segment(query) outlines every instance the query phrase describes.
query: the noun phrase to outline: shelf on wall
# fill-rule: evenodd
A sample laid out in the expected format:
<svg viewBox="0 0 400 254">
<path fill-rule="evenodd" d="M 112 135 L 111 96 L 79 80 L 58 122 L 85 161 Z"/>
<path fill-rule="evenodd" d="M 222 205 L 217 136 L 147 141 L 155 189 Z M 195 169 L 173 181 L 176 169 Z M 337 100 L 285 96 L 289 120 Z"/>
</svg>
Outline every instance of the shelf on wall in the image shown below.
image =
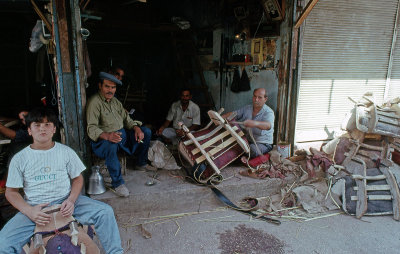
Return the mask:
<svg viewBox="0 0 400 254">
<path fill-rule="evenodd" d="M 253 63 L 251 62 L 227 62 L 226 65 L 233 65 L 246 66 L 253 65 Z"/>
</svg>

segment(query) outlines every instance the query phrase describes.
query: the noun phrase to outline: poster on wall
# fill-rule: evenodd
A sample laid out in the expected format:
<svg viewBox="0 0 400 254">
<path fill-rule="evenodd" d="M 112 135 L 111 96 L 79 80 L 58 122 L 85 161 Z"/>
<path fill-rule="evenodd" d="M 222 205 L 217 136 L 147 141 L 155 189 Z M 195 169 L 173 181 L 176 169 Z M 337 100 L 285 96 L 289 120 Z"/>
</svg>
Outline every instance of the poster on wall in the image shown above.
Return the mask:
<svg viewBox="0 0 400 254">
<path fill-rule="evenodd" d="M 263 56 L 262 69 L 274 69 L 275 60 L 276 44 L 276 40 L 270 39 L 264 39 L 263 42 Z"/>
<path fill-rule="evenodd" d="M 282 11 L 279 2 L 276 0 L 260 0 L 265 12 L 272 21 L 278 21 L 282 20 Z"/>
<path fill-rule="evenodd" d="M 253 39 L 251 45 L 251 52 L 253 61 L 253 65 L 261 65 L 263 62 L 263 45 L 264 47 L 263 39 L 261 38 L 257 39 Z"/>
</svg>

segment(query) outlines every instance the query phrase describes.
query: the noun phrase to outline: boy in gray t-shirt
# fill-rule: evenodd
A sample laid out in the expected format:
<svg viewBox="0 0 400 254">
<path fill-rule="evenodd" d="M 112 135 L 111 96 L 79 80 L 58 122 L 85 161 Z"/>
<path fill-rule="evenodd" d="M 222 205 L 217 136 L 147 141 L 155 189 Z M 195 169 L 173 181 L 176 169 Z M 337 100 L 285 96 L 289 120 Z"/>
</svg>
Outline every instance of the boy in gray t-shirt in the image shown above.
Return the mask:
<svg viewBox="0 0 400 254">
<path fill-rule="evenodd" d="M 85 225 L 94 224 L 96 232 L 103 246 L 107 253 L 123 253 L 118 228 L 112 208 L 106 204 L 80 195 L 84 181 L 81 172 L 86 168 L 77 155 L 71 148 L 52 140 L 58 121 L 56 116 L 49 108 L 38 108 L 31 111 L 26 119 L 29 134 L 33 139 L 33 143 L 15 155 L 11 161 L 6 186 L 6 198 L 12 205 L 20 211 L 6 224 L 0 232 L 0 253 L 21 253 L 22 247 L 27 243 L 34 232 L 35 225 L 46 225 L 50 220 L 50 215 L 42 212 L 42 208 L 56 204 L 61 204 L 60 211 L 64 217 L 68 217 L 72 215 L 81 223 Z M 24 189 L 25 197 L 20 194 L 19 188 Z"/>
</svg>

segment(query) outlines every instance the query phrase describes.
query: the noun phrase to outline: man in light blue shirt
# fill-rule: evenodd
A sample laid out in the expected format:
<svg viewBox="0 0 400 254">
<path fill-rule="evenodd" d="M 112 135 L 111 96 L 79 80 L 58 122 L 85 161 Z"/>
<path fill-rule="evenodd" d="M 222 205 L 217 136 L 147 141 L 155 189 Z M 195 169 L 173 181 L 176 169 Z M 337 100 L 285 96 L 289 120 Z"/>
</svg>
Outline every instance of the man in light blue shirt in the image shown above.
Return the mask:
<svg viewBox="0 0 400 254">
<path fill-rule="evenodd" d="M 250 129 L 256 143 L 254 143 L 251 137 L 247 133 L 247 138 L 250 144 L 250 158 L 256 157 L 260 155 L 258 149 L 263 154 L 267 153 L 272 150 L 273 146 L 274 117 L 274 113 L 272 109 L 265 104 L 268 98 L 265 88 L 256 88 L 253 93 L 252 104 L 243 107 L 235 111 L 236 115 L 237 113 L 236 120 L 238 122 L 243 122 L 243 124 L 246 128 Z M 224 119 L 228 117 L 234 112 L 230 112 L 223 115 Z M 241 161 L 245 162 L 244 157 Z"/>
</svg>

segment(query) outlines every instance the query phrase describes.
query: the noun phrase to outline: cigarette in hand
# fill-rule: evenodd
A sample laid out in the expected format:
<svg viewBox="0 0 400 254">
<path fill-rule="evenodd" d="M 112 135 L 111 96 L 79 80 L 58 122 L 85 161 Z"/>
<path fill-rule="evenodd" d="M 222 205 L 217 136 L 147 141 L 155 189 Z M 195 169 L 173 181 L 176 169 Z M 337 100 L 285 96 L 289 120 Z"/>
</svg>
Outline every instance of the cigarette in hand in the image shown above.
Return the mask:
<svg viewBox="0 0 400 254">
<path fill-rule="evenodd" d="M 137 142 L 142 143 L 143 143 L 143 140 L 140 140 Z"/>
</svg>

